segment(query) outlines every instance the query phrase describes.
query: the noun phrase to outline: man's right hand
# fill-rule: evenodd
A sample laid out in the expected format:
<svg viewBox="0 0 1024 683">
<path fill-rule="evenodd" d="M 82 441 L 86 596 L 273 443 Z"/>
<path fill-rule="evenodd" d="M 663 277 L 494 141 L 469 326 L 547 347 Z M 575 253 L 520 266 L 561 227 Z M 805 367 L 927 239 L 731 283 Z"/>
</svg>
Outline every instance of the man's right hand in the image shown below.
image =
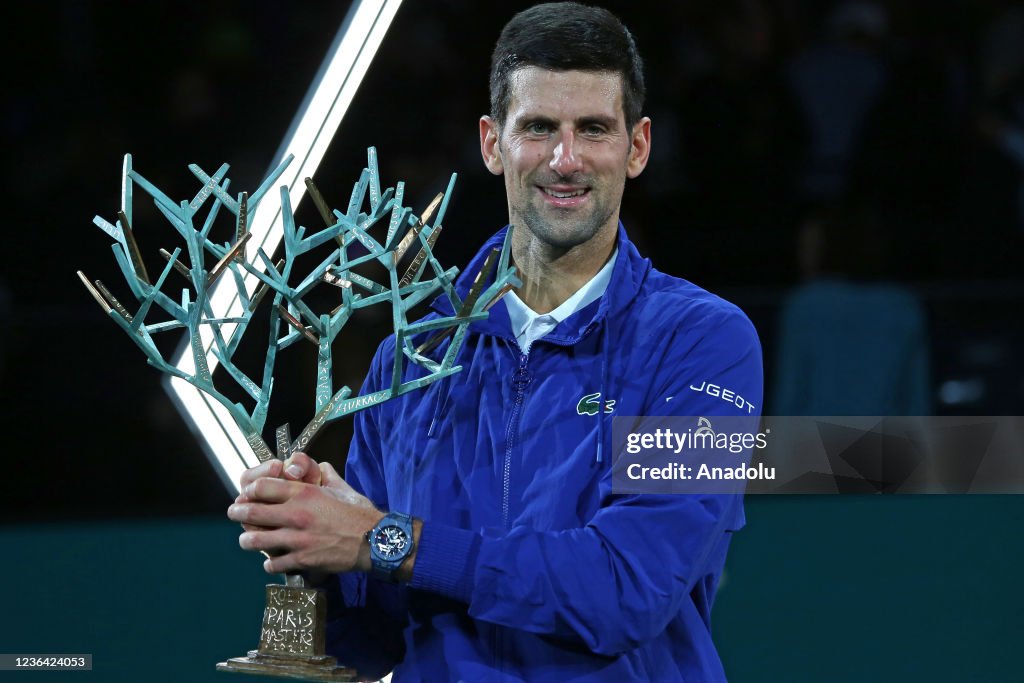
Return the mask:
<svg viewBox="0 0 1024 683">
<path fill-rule="evenodd" d="M 240 490 L 244 491 L 250 484 L 261 478 L 272 478 L 283 479 L 318 485 L 322 483 L 321 465 L 304 453 L 297 452 L 285 461 L 271 459 L 245 471 L 240 478 Z M 240 493 L 235 499 L 234 503 L 243 503 L 250 502 L 249 498 Z M 248 531 L 265 529 L 263 527 L 242 523 L 243 528 Z"/>
</svg>

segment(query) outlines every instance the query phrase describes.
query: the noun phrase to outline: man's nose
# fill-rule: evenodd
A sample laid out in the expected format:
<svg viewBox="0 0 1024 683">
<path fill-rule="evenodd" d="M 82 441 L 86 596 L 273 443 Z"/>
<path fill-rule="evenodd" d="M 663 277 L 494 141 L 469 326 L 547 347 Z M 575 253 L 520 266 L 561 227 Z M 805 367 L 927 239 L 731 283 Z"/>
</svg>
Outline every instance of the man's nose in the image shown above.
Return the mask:
<svg viewBox="0 0 1024 683">
<path fill-rule="evenodd" d="M 561 176 L 566 177 L 582 169 L 582 160 L 576 145 L 576 138 L 573 130 L 561 132 L 560 138 L 553 151 L 550 167 Z"/>
</svg>

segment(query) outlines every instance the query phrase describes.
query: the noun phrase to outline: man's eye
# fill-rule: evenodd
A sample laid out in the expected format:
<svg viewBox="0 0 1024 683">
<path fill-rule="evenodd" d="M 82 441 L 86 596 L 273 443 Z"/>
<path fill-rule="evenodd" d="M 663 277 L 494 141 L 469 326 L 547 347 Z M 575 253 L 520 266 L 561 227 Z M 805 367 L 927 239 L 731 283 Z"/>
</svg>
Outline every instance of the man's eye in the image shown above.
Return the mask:
<svg viewBox="0 0 1024 683">
<path fill-rule="evenodd" d="M 592 125 L 584 128 L 582 132 L 588 136 L 599 136 L 604 134 L 605 130 L 602 126 L 596 125 Z"/>
<path fill-rule="evenodd" d="M 530 134 L 546 134 L 549 130 L 549 125 L 545 123 L 539 122 L 534 122 L 526 125 L 526 132 Z"/>
</svg>

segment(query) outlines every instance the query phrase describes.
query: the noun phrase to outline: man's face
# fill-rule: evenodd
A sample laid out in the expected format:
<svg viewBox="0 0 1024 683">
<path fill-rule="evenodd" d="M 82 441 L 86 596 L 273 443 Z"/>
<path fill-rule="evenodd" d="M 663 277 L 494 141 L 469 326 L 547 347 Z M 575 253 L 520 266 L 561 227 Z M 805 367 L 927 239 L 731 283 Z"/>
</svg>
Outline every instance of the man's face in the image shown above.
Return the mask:
<svg viewBox="0 0 1024 683">
<path fill-rule="evenodd" d="M 615 233 L 625 179 L 638 176 L 646 164 L 650 141 L 650 120 L 645 118 L 628 131 L 624 122 L 621 75 L 612 72 L 552 71 L 535 67 L 523 67 L 511 75 L 511 100 L 504 125 L 499 129 L 496 122 L 486 116 L 480 120 L 481 146 L 486 165 L 492 173 L 504 175 L 509 207 L 510 222 L 551 247 L 566 251 L 600 234 Z"/>
</svg>

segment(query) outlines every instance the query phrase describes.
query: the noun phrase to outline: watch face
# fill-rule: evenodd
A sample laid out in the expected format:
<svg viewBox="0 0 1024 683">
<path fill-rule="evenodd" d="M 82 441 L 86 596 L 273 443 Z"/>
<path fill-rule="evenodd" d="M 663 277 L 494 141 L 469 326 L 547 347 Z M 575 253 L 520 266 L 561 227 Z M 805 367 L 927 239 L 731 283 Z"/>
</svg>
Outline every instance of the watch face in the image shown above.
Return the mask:
<svg viewBox="0 0 1024 683">
<path fill-rule="evenodd" d="M 377 530 L 372 536 L 371 541 L 377 553 L 382 557 L 386 559 L 391 559 L 400 556 L 406 548 L 409 542 L 409 538 L 403 529 L 396 525 L 388 525 Z"/>
</svg>

